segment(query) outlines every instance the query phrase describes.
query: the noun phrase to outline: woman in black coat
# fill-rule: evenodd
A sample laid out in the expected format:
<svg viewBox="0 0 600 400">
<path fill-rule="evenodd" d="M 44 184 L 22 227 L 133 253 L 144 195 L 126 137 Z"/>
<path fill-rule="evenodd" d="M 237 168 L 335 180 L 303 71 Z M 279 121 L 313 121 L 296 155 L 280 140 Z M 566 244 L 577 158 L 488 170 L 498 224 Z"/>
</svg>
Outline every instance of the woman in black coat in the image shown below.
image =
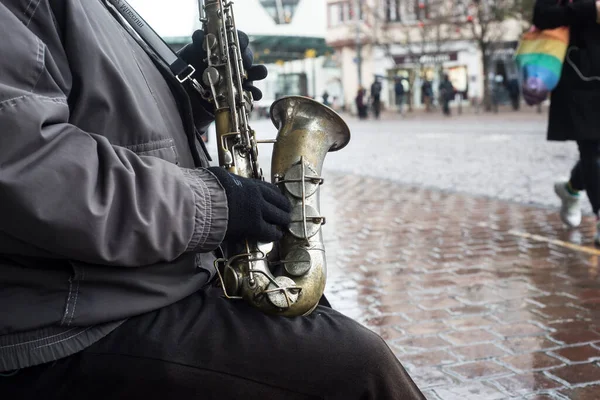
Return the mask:
<svg viewBox="0 0 600 400">
<path fill-rule="evenodd" d="M 570 26 L 570 44 L 559 84 L 551 96 L 551 102 L 548 135 L 548 140 L 560 141 L 573 140 L 578 143 L 580 158 L 571 172 L 571 176 L 569 182 L 556 182 L 554 190 L 562 201 L 561 218 L 569 227 L 577 227 L 581 221 L 581 210 L 579 202 L 579 192 L 585 190 L 592 205 L 593 211 L 597 217 L 600 210 L 600 26 L 599 22 L 600 8 L 600 1 L 590 0 L 564 0 L 560 3 L 555 0 L 537 0 L 534 12 L 534 25 L 540 29 L 551 29 L 563 26 Z M 595 242 L 600 245 L 600 223 L 598 223 Z"/>
</svg>

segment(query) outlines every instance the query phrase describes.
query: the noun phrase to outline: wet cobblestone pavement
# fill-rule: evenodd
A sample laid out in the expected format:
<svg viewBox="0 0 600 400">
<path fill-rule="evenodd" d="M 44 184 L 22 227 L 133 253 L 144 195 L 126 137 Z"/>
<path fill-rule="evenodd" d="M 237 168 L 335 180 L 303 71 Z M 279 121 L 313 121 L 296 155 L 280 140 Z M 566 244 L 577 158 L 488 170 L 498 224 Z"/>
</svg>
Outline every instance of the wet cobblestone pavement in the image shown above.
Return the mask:
<svg viewBox="0 0 600 400">
<path fill-rule="evenodd" d="M 600 252 L 593 247 L 594 222 L 587 217 L 579 230 L 566 231 L 554 210 L 463 194 L 456 194 L 407 186 L 390 181 L 344 173 L 327 172 L 321 209 L 328 218 L 325 233 L 329 264 L 329 280 L 326 293 L 334 306 L 384 337 L 428 399 L 600 399 Z"/>
</svg>

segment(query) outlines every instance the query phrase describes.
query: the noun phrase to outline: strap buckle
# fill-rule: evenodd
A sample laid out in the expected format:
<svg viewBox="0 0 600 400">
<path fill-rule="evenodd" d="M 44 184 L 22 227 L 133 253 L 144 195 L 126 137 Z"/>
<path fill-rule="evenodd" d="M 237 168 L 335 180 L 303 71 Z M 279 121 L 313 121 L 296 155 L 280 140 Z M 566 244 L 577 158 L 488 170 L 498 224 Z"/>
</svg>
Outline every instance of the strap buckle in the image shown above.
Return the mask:
<svg viewBox="0 0 600 400">
<path fill-rule="evenodd" d="M 192 76 L 196 71 L 196 69 L 191 65 L 187 65 L 187 66 L 183 71 L 176 75 L 175 76 L 177 80 L 181 83 L 183 83 L 191 78 Z M 180 76 L 185 75 L 183 78 Z"/>
</svg>

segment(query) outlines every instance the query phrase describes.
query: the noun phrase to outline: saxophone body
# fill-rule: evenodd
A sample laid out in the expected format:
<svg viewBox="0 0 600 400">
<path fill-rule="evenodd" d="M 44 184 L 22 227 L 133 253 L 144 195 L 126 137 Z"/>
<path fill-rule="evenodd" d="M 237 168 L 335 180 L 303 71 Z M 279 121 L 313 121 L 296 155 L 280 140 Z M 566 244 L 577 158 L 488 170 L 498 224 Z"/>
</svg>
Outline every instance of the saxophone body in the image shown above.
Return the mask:
<svg viewBox="0 0 600 400">
<path fill-rule="evenodd" d="M 319 210 L 319 199 L 323 161 L 327 152 L 342 149 L 351 138 L 348 127 L 335 111 L 311 99 L 298 96 L 290 96 L 278 100 L 271 106 L 270 116 L 278 131 L 276 139 L 266 143 L 274 143 L 271 170 L 271 180 L 292 203 L 292 223 L 283 233 L 283 237 L 278 243 L 258 243 L 251 240 L 228 244 L 224 257 L 215 262 L 225 296 L 231 298 L 240 298 L 266 313 L 290 317 L 310 314 L 317 305 L 324 291 L 327 276 L 326 261 L 321 228 L 325 221 Z M 253 100 L 250 93 L 244 90 L 242 84 L 245 77 L 239 40 L 231 3 L 223 0 L 205 0 L 200 12 L 205 37 L 204 42 L 208 65 L 201 80 L 208 89 L 208 99 L 214 106 L 219 165 L 230 172 L 247 178 L 264 179 L 258 163 L 258 141 L 248 122 Z"/>
</svg>

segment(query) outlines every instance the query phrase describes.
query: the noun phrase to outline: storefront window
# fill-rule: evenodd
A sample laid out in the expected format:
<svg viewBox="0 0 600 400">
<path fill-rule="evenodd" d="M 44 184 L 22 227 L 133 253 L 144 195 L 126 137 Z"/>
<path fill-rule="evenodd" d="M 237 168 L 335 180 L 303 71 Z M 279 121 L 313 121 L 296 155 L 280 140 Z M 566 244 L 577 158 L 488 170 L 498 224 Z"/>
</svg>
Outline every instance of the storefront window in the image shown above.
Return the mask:
<svg viewBox="0 0 600 400">
<path fill-rule="evenodd" d="M 342 23 L 343 19 L 342 20 L 343 14 L 342 10 L 343 6 L 342 3 L 335 3 L 333 4 L 329 4 L 328 9 L 328 25 L 331 27 L 336 26 Z"/>
<path fill-rule="evenodd" d="M 308 81 L 306 73 L 287 73 L 285 74 L 279 74 L 277 81 L 277 89 L 276 98 L 279 98 L 284 95 L 293 95 L 308 96 Z"/>
<path fill-rule="evenodd" d="M 400 8 L 400 0 L 384 0 L 384 8 L 386 21 L 391 22 L 401 21 Z"/>
<path fill-rule="evenodd" d="M 347 0 L 328 4 L 328 22 L 330 27 L 332 27 L 344 23 L 352 22 L 356 20 L 356 17 L 354 11 L 354 0 Z M 360 7 L 359 8 L 359 19 L 363 21 L 363 12 L 364 0 L 359 0 Z"/>
<path fill-rule="evenodd" d="M 262 6 L 269 14 L 277 24 L 287 24 L 291 23 L 294 13 L 300 0 L 260 0 L 260 3 Z"/>
<path fill-rule="evenodd" d="M 421 20 L 425 20 L 429 18 L 429 1 L 427 0 L 417 0 L 414 5 L 415 7 L 415 12 L 417 19 Z"/>
<path fill-rule="evenodd" d="M 468 72 L 466 66 L 458 66 L 449 68 L 444 72 L 446 72 L 456 91 L 462 93 L 466 94 L 468 90 Z"/>
<path fill-rule="evenodd" d="M 402 16 L 404 22 L 412 22 L 417 20 L 417 13 L 419 0 L 405 0 L 400 2 L 400 12 Z"/>
</svg>

